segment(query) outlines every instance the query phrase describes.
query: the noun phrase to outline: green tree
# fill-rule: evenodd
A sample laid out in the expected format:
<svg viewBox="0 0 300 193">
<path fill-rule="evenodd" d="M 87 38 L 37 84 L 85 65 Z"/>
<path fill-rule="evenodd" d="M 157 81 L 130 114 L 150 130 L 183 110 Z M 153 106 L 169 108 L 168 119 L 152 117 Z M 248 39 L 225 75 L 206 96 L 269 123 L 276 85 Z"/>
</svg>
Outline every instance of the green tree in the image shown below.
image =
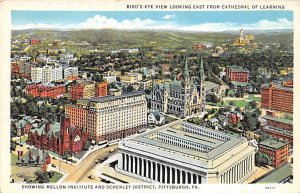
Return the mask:
<svg viewBox="0 0 300 193">
<path fill-rule="evenodd" d="M 35 181 L 39 183 L 48 183 L 49 181 L 49 176 L 47 172 L 40 171 L 36 171 L 35 174 Z"/>
</svg>

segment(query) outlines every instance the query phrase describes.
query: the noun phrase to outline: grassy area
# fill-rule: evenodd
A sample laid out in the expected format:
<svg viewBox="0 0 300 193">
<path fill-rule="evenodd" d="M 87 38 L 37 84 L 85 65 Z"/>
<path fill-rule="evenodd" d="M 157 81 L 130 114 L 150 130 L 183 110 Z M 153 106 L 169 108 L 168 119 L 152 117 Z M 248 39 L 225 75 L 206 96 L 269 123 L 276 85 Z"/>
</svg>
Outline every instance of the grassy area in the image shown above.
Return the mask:
<svg viewBox="0 0 300 193">
<path fill-rule="evenodd" d="M 16 165 L 17 158 L 18 158 L 16 154 L 12 153 L 11 154 L 11 165 Z"/>
<path fill-rule="evenodd" d="M 225 101 L 225 102 L 228 106 L 230 102 L 233 102 L 234 105 L 232 106 L 237 107 L 246 107 L 247 106 L 249 102 L 241 100 L 229 100 Z"/>
<path fill-rule="evenodd" d="M 54 175 L 51 179 L 50 177 L 49 183 L 54 183 L 58 181 L 60 180 L 58 179 L 61 179 L 63 175 L 57 172 L 54 172 Z"/>
<path fill-rule="evenodd" d="M 169 116 L 165 115 L 164 118 L 165 116 L 165 121 L 166 125 L 168 123 L 170 123 L 177 120 L 178 119 L 173 118 Z"/>
<path fill-rule="evenodd" d="M 261 102 L 261 97 L 255 97 L 254 94 L 248 94 L 248 98 L 247 99 L 252 101 Z"/>
</svg>

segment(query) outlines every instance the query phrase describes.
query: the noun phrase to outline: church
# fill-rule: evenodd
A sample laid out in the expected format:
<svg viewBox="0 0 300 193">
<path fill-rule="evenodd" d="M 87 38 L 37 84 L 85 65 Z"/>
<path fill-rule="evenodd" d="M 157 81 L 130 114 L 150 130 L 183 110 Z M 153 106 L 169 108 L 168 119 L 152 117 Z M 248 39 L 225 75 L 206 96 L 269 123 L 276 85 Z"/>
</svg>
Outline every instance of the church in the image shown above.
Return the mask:
<svg viewBox="0 0 300 193">
<path fill-rule="evenodd" d="M 152 85 L 151 100 L 151 110 L 158 110 L 164 113 L 173 114 L 181 118 L 198 113 L 205 112 L 205 78 L 203 66 L 203 60 L 201 57 L 200 69 L 196 77 L 190 78 L 187 60 L 186 58 L 183 72 L 180 80 L 175 80 L 167 83 L 165 82 L 158 84 L 153 81 Z"/>
</svg>

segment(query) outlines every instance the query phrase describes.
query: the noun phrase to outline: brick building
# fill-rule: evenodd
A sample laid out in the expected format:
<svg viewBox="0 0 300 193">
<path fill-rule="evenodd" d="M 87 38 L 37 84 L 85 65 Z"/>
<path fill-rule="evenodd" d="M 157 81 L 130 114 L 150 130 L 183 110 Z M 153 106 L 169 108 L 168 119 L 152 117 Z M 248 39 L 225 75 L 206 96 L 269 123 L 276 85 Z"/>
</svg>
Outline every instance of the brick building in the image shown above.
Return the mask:
<svg viewBox="0 0 300 193">
<path fill-rule="evenodd" d="M 288 141 L 291 146 L 293 146 L 293 122 L 294 121 L 283 118 L 277 117 L 267 116 L 269 115 L 261 117 L 267 121 L 265 126 L 262 127 L 262 130 L 273 137 L 274 138 L 286 141 Z"/>
<path fill-rule="evenodd" d="M 270 83 L 272 84 L 262 86 L 261 91 L 261 107 L 264 108 L 282 112 L 293 113 L 293 82 L 292 80 L 285 82 L 280 83 L 282 84 L 278 84 Z"/>
<path fill-rule="evenodd" d="M 271 138 L 259 143 L 259 152 L 260 152 L 267 155 L 271 158 L 273 167 L 278 167 L 287 162 L 288 160 L 288 143 L 283 141 L 280 141 L 276 139 Z"/>
<path fill-rule="evenodd" d="M 86 83 L 82 83 L 70 86 L 68 92 L 69 90 L 70 98 L 71 98 L 75 100 L 80 99 L 91 98 L 95 97 L 96 90 L 95 85 L 94 83 L 90 83 L 84 82 Z"/>
<path fill-rule="evenodd" d="M 241 115 L 236 111 L 232 111 L 234 112 L 230 112 L 230 114 L 228 116 L 228 123 L 230 123 L 234 125 L 235 125 L 240 122 L 240 119 Z"/>
<path fill-rule="evenodd" d="M 45 122 L 41 124 L 36 128 L 32 129 L 28 134 L 27 144 L 32 145 L 39 149 L 43 149 L 52 151 L 62 156 L 68 154 L 75 154 L 82 151 L 84 144 L 88 138 L 88 133 L 86 128 L 82 128 L 76 127 L 70 124 L 70 118 L 62 118 L 61 123 L 56 122 L 53 124 L 48 123 L 50 122 Z"/>
<path fill-rule="evenodd" d="M 31 77 L 31 64 L 26 62 L 11 62 L 11 73 L 16 76 L 18 77 L 22 77 L 30 79 Z"/>
<path fill-rule="evenodd" d="M 100 83 L 96 83 L 96 97 L 107 96 L 108 90 L 108 83 L 106 82 L 102 82 Z"/>
<path fill-rule="evenodd" d="M 30 41 L 30 45 L 39 44 L 40 42 L 40 40 L 36 39 L 31 39 Z"/>
<path fill-rule="evenodd" d="M 64 85 L 52 86 L 48 86 L 40 84 L 34 84 L 30 85 L 27 85 L 25 89 L 26 90 L 26 94 L 30 94 L 34 96 L 35 97 L 48 97 L 54 99 L 58 98 L 62 96 L 66 93 L 66 88 Z"/>
<path fill-rule="evenodd" d="M 249 71 L 241 67 L 237 66 L 228 66 L 227 68 L 226 66 L 225 73 L 226 71 L 226 76 L 231 80 L 229 81 L 244 82 L 248 82 L 249 72 Z"/>
</svg>

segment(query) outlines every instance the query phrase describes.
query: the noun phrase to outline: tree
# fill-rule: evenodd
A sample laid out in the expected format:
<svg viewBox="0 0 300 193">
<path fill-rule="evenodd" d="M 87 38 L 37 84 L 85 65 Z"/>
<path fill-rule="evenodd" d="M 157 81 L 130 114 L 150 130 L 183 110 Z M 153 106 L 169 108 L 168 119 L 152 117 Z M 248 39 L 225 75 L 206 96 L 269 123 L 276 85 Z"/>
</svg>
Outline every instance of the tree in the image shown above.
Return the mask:
<svg viewBox="0 0 300 193">
<path fill-rule="evenodd" d="M 40 171 L 36 171 L 35 174 L 35 181 L 39 183 L 48 183 L 49 181 L 49 176 L 47 172 Z"/>
</svg>

